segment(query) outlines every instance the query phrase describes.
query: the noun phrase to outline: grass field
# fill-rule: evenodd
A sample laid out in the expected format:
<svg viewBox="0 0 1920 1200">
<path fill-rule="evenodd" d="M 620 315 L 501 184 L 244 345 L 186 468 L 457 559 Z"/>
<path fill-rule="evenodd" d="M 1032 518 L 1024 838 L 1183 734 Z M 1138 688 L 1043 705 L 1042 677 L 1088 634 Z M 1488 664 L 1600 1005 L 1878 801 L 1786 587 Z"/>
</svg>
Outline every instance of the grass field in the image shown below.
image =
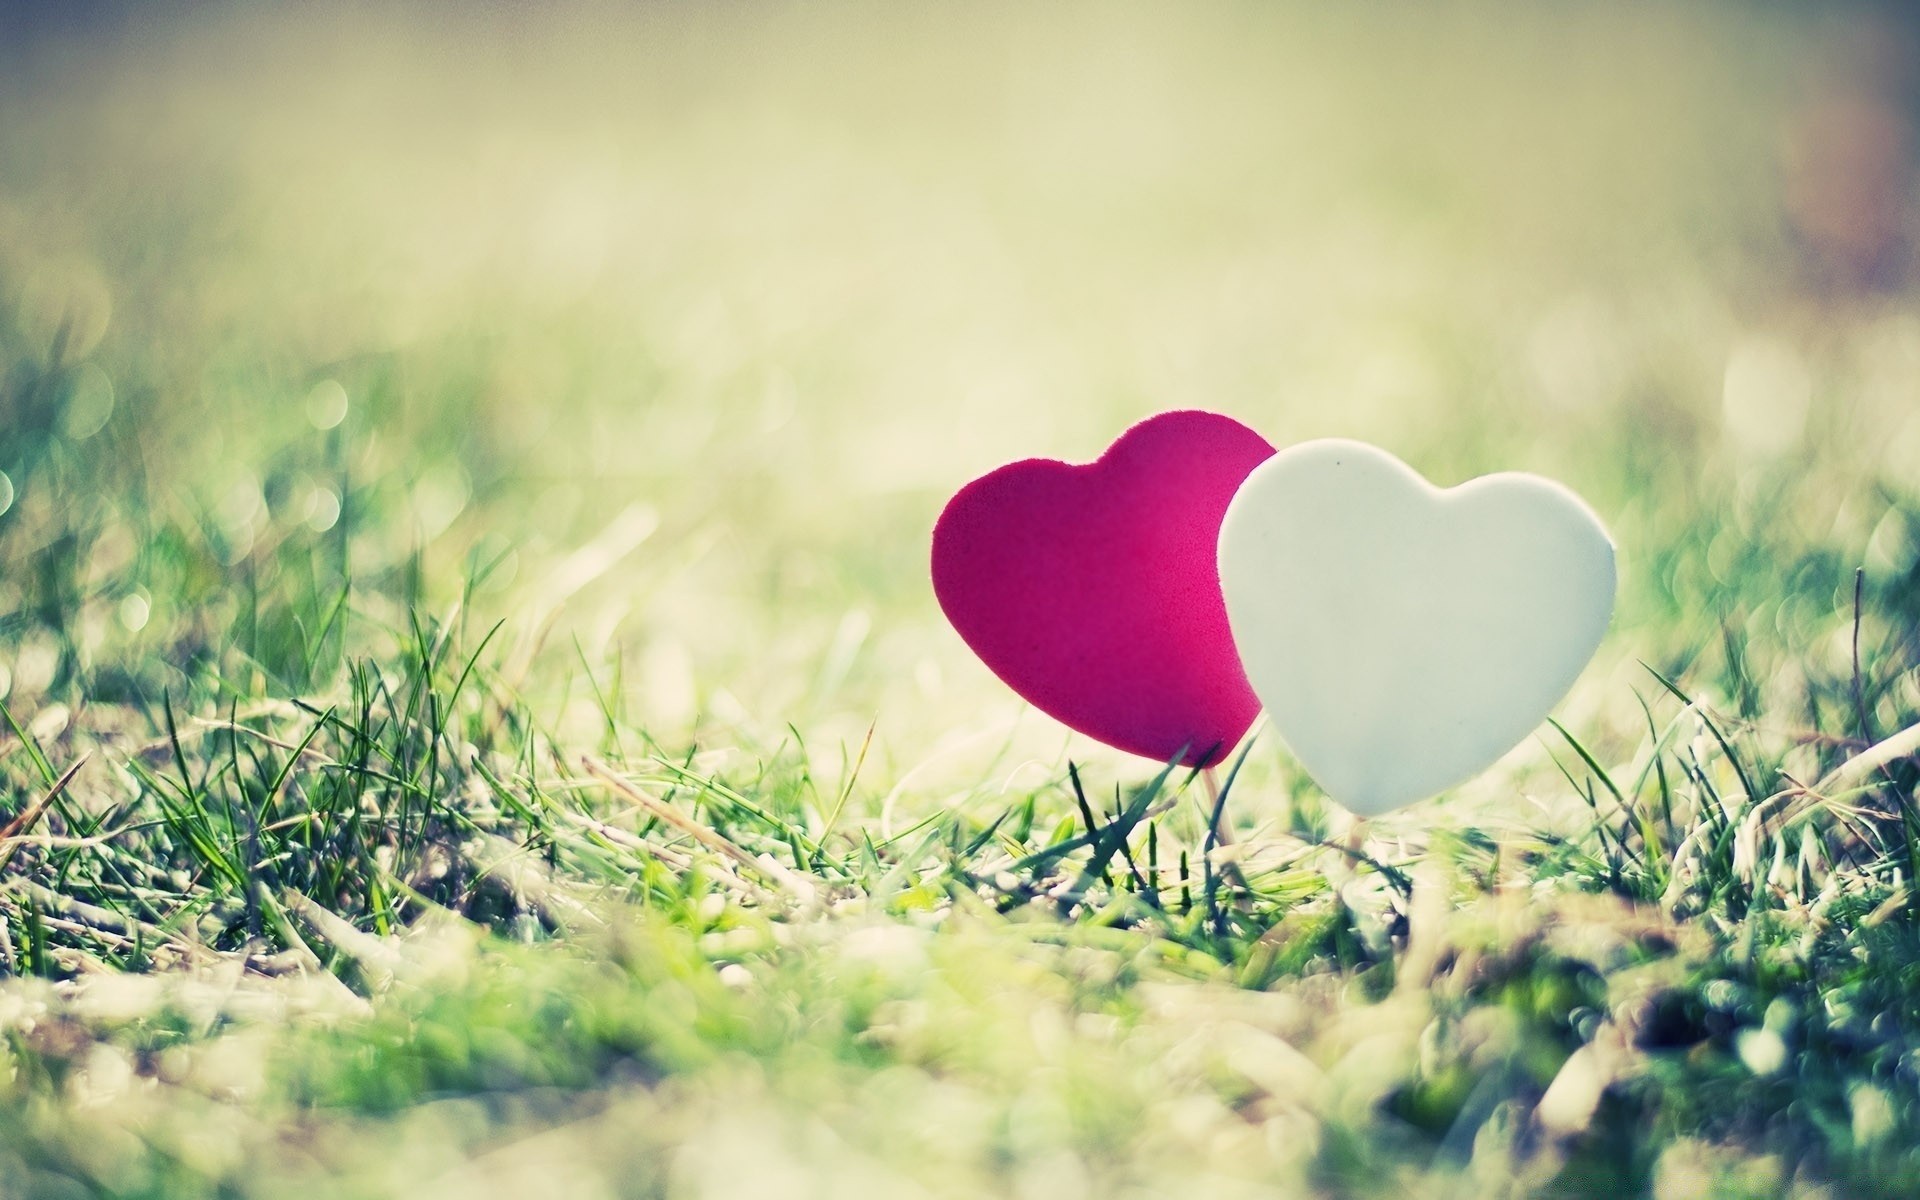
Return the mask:
<svg viewBox="0 0 1920 1200">
<path fill-rule="evenodd" d="M 203 8 L 0 21 L 0 1197 L 642 1197 L 1913 1196 L 1920 1178 L 1920 280 L 1907 261 L 1915 108 L 1901 25 L 1780 5 L 1380 8 L 739 5 L 626 10 Z M 1260 733 L 1228 790 L 1220 845 L 1201 781 L 1103 750 L 1021 707 L 946 627 L 927 586 L 928 530 L 960 483 L 1018 456 L 1091 457 L 1132 419 L 1183 405 L 1230 412 L 1281 444 L 1332 433 L 1376 440 L 1443 484 L 1506 467 L 1550 473 L 1588 497 L 1622 547 L 1615 627 L 1553 724 L 1471 785 L 1356 828 Z"/>
</svg>

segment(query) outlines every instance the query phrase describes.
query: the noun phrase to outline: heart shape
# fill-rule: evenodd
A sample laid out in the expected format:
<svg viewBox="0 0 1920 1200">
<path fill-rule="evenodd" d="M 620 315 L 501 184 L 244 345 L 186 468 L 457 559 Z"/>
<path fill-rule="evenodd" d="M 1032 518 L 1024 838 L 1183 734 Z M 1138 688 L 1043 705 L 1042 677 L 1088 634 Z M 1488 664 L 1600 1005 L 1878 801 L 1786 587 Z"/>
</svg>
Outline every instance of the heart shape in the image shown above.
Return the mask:
<svg viewBox="0 0 1920 1200">
<path fill-rule="evenodd" d="M 1036 458 L 1009 464 L 967 484 L 948 502 L 933 531 L 932 578 L 936 598 L 955 629 L 987 666 L 1024 699 L 1069 727 L 1117 748 L 1163 762 L 1202 766 L 1218 762 L 1246 732 L 1260 709 L 1235 649 L 1217 572 L 1216 550 L 1221 520 L 1241 483 L 1274 449 L 1258 434 L 1224 415 L 1176 410 L 1151 417 L 1128 429 L 1091 465 Z"/>
<path fill-rule="evenodd" d="M 1588 663 L 1609 624 L 1617 581 L 1613 544 L 1597 517 L 1572 491 L 1538 476 L 1504 472 L 1440 490 L 1391 454 L 1361 442 L 1324 439 L 1291 447 L 1251 472 L 1221 525 L 1218 558 L 1226 605 L 1242 662 L 1275 730 L 1326 794 L 1360 815 L 1376 814 L 1442 791 L 1485 769 L 1535 729 Z"/>
</svg>

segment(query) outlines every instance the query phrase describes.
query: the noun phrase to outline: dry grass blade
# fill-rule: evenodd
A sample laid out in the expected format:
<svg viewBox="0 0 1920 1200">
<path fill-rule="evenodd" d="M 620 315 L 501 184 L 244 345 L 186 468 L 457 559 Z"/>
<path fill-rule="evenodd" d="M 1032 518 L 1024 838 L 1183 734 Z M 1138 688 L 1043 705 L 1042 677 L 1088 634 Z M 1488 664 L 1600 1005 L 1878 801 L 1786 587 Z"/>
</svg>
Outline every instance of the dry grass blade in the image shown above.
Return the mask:
<svg viewBox="0 0 1920 1200">
<path fill-rule="evenodd" d="M 0 830 L 0 872 L 9 867 L 24 837 L 66 788 L 89 759 L 89 755 L 83 755 L 62 774 L 41 798 L 30 805 Z"/>
<path fill-rule="evenodd" d="M 187 958 L 206 961 L 216 957 L 206 947 L 153 924 L 82 901 L 28 880 L 16 879 L 8 883 L 4 894 L 21 896 L 35 905 L 52 920 L 61 920 L 94 936 L 113 943 L 130 946 L 139 940 L 151 946 L 170 946 Z"/>
<path fill-rule="evenodd" d="M 588 772 L 657 818 L 671 825 L 724 856 L 767 877 L 793 898 L 803 903 L 810 903 L 818 897 L 819 889 L 813 882 L 771 859 L 753 855 L 717 831 L 694 820 L 672 806 L 647 794 L 616 773 L 605 763 L 591 756 L 583 756 L 582 762 Z"/>
<path fill-rule="evenodd" d="M 693 869 L 696 861 L 690 856 L 650 841 L 631 832 L 577 813 L 561 810 L 558 815 L 576 826 L 599 836 L 612 844 L 657 858 L 675 870 L 684 873 Z M 728 870 L 713 875 L 719 882 L 743 895 L 765 902 L 773 897 L 765 889 Z"/>
<path fill-rule="evenodd" d="M 1920 753 L 1920 724 L 1916 724 L 1876 743 L 1861 753 L 1850 758 L 1830 772 L 1812 789 L 1819 793 L 1830 794 L 1863 785 L 1873 772 L 1899 759 Z"/>
<path fill-rule="evenodd" d="M 395 978 L 407 973 L 408 963 L 389 942 L 360 930 L 311 898 L 292 889 L 285 889 L 281 896 L 286 908 L 300 918 L 320 937 L 357 962 L 375 991 L 384 990 Z"/>
<path fill-rule="evenodd" d="M 253 705 L 230 718 L 218 719 L 195 717 L 175 735 L 154 738 L 133 748 L 131 753 L 138 757 L 163 756 L 172 755 L 177 741 L 181 745 L 191 745 L 213 734 L 230 731 L 253 735 L 269 741 L 274 740 L 244 722 L 265 719 L 292 719 L 298 717 L 301 711 L 298 706 L 288 701 L 277 699 Z M 287 750 L 293 747 L 281 745 Z"/>
<path fill-rule="evenodd" d="M 551 922 L 562 928 L 586 927 L 597 928 L 607 925 L 606 918 L 572 893 L 564 880 L 558 879 L 524 847 L 498 835 L 480 834 L 473 841 L 472 860 L 477 870 L 503 884 L 519 902 L 537 910 Z M 479 851 L 491 851 L 492 859 L 481 858 Z"/>
</svg>

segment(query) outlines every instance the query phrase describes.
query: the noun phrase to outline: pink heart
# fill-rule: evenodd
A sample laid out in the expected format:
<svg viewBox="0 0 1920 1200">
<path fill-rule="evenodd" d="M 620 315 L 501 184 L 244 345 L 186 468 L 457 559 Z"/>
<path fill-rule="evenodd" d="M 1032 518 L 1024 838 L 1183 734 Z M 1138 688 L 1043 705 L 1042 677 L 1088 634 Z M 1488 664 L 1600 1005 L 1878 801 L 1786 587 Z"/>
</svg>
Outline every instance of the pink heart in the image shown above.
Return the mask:
<svg viewBox="0 0 1920 1200">
<path fill-rule="evenodd" d="M 1224 514 L 1242 480 L 1275 451 L 1261 436 L 1228 417 L 1201 411 L 1174 411 L 1154 416 L 1128 429 L 1097 461 L 1083 466 L 1036 458 L 1009 464 L 967 484 L 948 502 L 933 531 L 932 578 L 937 600 L 956 630 L 988 667 L 1023 698 L 1069 727 L 1117 748 L 1162 762 L 1202 766 L 1220 761 L 1243 736 L 1261 707 L 1243 671 L 1230 631 L 1217 568 L 1217 539 Z"/>
</svg>

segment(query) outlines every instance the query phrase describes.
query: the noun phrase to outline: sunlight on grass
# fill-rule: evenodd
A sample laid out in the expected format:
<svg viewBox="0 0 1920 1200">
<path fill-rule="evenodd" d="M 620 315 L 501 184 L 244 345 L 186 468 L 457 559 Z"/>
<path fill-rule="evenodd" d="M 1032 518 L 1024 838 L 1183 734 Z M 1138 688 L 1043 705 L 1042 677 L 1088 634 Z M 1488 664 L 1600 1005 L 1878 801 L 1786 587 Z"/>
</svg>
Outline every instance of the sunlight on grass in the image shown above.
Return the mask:
<svg viewBox="0 0 1920 1200">
<path fill-rule="evenodd" d="M 1920 323 L 1912 254 L 1913 30 L 1868 8 L 1324 10 L 832 6 L 443 14 L 198 11 L 23 23 L 0 47 L 0 1091 L 0 1178 L 24 1195 L 552 1194 L 585 1196 L 1502 1194 L 1909 1195 L 1918 1180 L 1914 730 L 1920 709 Z M 1505 467 L 1561 477 L 1594 502 L 1622 548 L 1622 604 L 1602 653 L 1541 735 L 1450 796 L 1358 827 L 1318 796 L 1269 733 L 1255 739 L 1214 829 L 1204 781 L 1106 752 L 1017 704 L 942 622 L 926 581 L 931 520 L 960 482 L 1019 456 L 1091 457 L 1129 420 L 1182 405 L 1226 411 L 1282 444 L 1331 433 L 1376 440 L 1442 484 Z"/>
</svg>

